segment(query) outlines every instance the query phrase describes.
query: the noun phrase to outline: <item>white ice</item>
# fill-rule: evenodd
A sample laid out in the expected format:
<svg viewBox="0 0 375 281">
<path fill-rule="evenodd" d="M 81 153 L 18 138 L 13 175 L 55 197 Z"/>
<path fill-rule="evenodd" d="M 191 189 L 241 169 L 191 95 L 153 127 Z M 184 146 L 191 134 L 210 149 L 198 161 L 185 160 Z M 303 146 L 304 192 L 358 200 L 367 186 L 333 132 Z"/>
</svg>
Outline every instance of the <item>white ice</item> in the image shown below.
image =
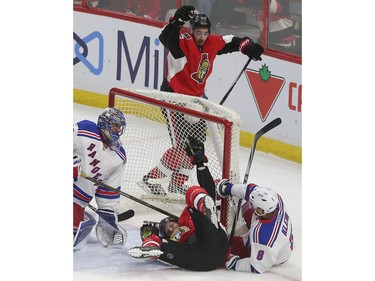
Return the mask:
<svg viewBox="0 0 375 281">
<path fill-rule="evenodd" d="M 132 206 L 136 214 L 133 218 L 120 223 L 128 232 L 128 240 L 124 248 L 120 249 L 102 247 L 97 240 L 93 231 L 86 247 L 78 251 L 73 252 L 73 277 L 75 281 L 83 281 L 150 280 L 165 280 L 197 281 L 204 280 L 226 281 L 232 278 L 236 280 L 249 280 L 280 281 L 284 280 L 293 281 L 302 280 L 302 165 L 279 158 L 274 155 L 256 151 L 251 168 L 249 180 L 259 185 L 272 187 L 282 196 L 293 222 L 294 240 L 294 251 L 291 258 L 284 264 L 273 268 L 268 272 L 260 275 L 250 273 L 229 271 L 223 268 L 208 272 L 194 272 L 180 269 L 157 261 L 146 259 L 135 259 L 126 254 L 129 248 L 140 245 L 139 228 L 144 220 L 159 221 L 164 215 L 137 203 Z M 96 121 L 102 109 L 90 107 L 74 103 L 74 121 L 85 119 Z M 250 149 L 241 147 L 240 156 L 240 162 L 242 178 L 247 165 Z"/>
</svg>

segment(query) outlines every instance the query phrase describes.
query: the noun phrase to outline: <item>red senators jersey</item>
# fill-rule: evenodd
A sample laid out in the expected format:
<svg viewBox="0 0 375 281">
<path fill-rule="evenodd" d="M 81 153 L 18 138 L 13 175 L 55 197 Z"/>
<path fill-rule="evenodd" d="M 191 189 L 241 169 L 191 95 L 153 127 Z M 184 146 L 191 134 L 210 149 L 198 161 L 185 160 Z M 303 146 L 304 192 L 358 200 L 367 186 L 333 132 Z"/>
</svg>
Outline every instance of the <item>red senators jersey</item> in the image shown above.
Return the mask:
<svg viewBox="0 0 375 281">
<path fill-rule="evenodd" d="M 207 79 L 210 75 L 213 69 L 214 60 L 218 52 L 223 49 L 226 43 L 221 35 L 215 35 L 211 34 L 207 39 L 203 46 L 203 51 L 200 51 L 193 38 L 188 32 L 180 35 L 179 45 L 185 56 L 180 58 L 175 59 L 170 53 L 168 53 L 167 60 L 167 79 L 171 87 L 175 92 L 193 96 L 201 97 L 204 91 Z"/>
<path fill-rule="evenodd" d="M 180 227 L 183 226 L 187 226 L 189 229 L 190 230 L 183 233 L 182 234 L 180 239 L 179 242 L 185 242 L 195 231 L 195 227 L 192 219 L 188 210 L 187 211 L 188 206 L 186 206 L 180 216 L 178 220 L 178 224 Z"/>
<path fill-rule="evenodd" d="M 213 69 L 213 65 L 216 55 L 220 55 L 239 51 L 239 45 L 243 38 L 236 37 L 232 35 L 220 35 L 211 33 L 203 44 L 203 48 L 198 48 L 191 33 L 185 32 L 180 32 L 182 28 L 175 25 L 172 17 L 170 23 L 164 26 L 159 37 L 160 42 L 168 49 L 167 60 L 167 74 L 163 82 L 162 88 L 170 90 L 174 92 L 194 96 L 201 97 L 204 93 L 206 82 Z"/>
</svg>

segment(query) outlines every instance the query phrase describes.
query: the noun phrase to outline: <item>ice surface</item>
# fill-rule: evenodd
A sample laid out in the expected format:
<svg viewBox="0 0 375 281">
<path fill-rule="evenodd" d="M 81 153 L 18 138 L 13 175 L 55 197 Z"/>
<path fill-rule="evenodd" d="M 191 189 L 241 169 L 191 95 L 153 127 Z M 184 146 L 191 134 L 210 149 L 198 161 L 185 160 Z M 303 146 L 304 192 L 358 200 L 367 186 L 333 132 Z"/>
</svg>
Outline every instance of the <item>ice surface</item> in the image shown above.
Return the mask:
<svg viewBox="0 0 375 281">
<path fill-rule="evenodd" d="M 160 262 L 148 259 L 137 259 L 130 257 L 127 253 L 127 249 L 140 244 L 139 228 L 144 220 L 159 221 L 164 215 L 137 203 L 133 205 L 135 217 L 120 223 L 128 232 L 128 240 L 124 248 L 104 248 L 98 242 L 93 231 L 87 245 L 82 250 L 73 252 L 73 275 L 74 281 L 81 281 L 150 280 L 177 281 L 175 280 L 197 281 L 204 280 L 227 281 L 231 278 L 235 280 L 254 280 L 275 281 L 288 280 L 293 281 L 302 280 L 302 183 L 301 176 L 302 165 L 279 158 L 273 155 L 257 151 L 255 154 L 250 173 L 249 182 L 271 187 L 282 196 L 293 223 L 294 239 L 294 251 L 291 258 L 284 264 L 273 268 L 268 272 L 260 275 L 249 273 L 229 271 L 225 269 L 219 269 L 208 272 L 195 272 L 183 270 Z M 96 121 L 102 109 L 90 107 L 74 103 L 74 121 L 85 119 Z M 240 162 L 242 177 L 247 165 L 250 149 L 240 147 Z"/>
</svg>

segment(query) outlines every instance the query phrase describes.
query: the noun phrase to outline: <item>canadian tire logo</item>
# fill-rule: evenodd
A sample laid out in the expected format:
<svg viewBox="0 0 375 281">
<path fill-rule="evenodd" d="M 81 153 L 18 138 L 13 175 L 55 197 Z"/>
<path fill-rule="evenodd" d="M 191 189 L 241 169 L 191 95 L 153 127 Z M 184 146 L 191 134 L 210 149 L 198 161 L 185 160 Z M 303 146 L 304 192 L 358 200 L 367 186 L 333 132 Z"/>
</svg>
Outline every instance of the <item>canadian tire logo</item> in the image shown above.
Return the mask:
<svg viewBox="0 0 375 281">
<path fill-rule="evenodd" d="M 285 83 L 285 78 L 271 75 L 271 71 L 268 70 L 268 67 L 265 63 L 258 71 L 250 70 L 245 70 L 247 80 L 249 84 L 251 90 L 259 113 L 262 121 L 266 120 L 280 94 L 283 87 Z"/>
</svg>

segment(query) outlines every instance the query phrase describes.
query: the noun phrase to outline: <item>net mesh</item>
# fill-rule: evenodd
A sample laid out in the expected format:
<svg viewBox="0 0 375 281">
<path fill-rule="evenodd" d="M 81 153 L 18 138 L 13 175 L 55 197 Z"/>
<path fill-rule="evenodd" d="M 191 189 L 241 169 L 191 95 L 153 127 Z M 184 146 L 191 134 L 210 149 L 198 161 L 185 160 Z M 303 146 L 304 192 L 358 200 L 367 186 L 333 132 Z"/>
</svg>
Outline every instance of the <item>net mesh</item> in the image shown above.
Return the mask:
<svg viewBox="0 0 375 281">
<path fill-rule="evenodd" d="M 239 129 L 241 121 L 239 115 L 230 109 L 201 98 L 155 90 L 122 89 L 112 88 L 109 95 L 109 106 L 114 106 L 124 113 L 127 123 L 126 131 L 122 136 L 122 142 L 127 155 L 127 161 L 122 186 L 123 191 L 158 207 L 179 215 L 185 206 L 185 192 L 188 187 L 198 184 L 195 168 L 191 164 L 184 149 L 185 138 L 192 136 L 204 142 L 206 155 L 208 159 L 208 166 L 214 179 L 229 178 L 232 183 L 240 183 L 239 172 Z M 221 222 L 230 230 L 235 210 L 235 199 L 229 199 L 221 202 Z M 123 210 L 130 207 L 134 202 L 122 197 L 117 208 Z"/>
</svg>

